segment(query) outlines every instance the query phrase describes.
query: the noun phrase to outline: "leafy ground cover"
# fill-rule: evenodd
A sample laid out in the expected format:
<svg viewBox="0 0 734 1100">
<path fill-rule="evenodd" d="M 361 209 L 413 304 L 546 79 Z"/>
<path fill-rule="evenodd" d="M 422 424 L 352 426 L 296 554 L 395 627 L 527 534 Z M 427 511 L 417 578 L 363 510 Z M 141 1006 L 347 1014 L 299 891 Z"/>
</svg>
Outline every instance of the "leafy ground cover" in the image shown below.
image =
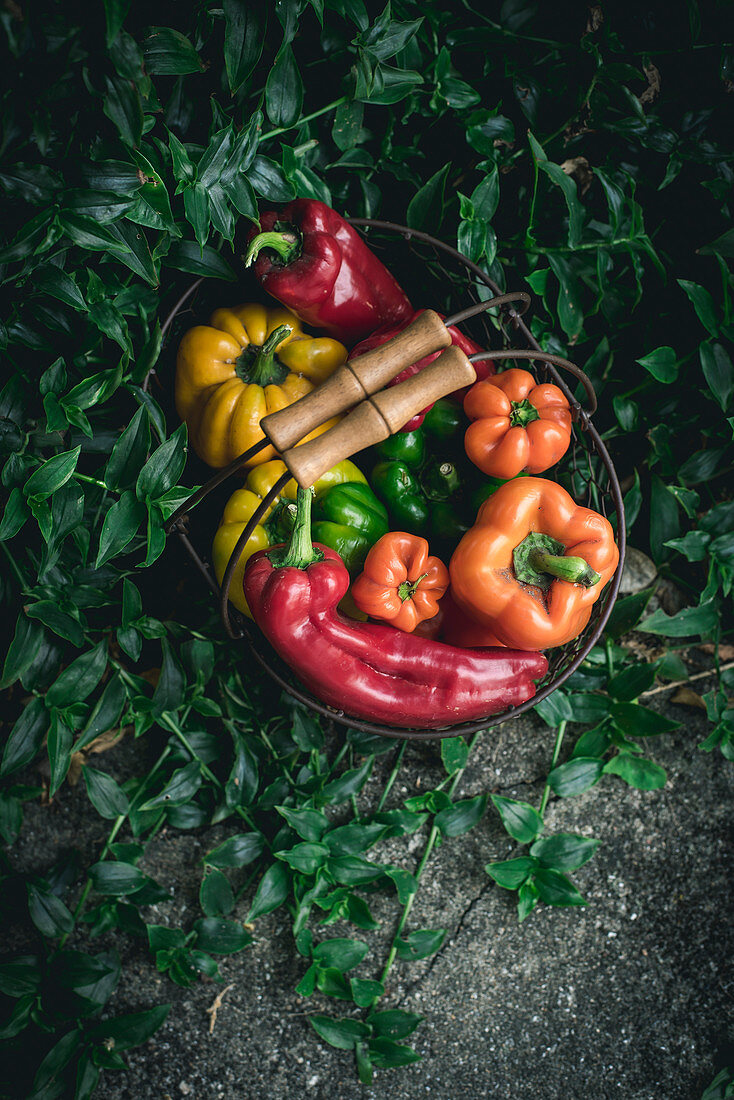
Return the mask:
<svg viewBox="0 0 734 1100">
<path fill-rule="evenodd" d="M 572 797 L 600 781 L 654 790 L 666 776 L 639 741 L 675 728 L 639 699 L 656 684 L 686 680 L 685 648 L 707 642 L 716 675 L 688 700 L 706 708 L 711 730 L 700 749 L 720 754 L 722 768 L 734 757 L 730 597 L 734 573 L 732 294 L 732 52 L 724 4 L 643 5 L 626 15 L 570 5 L 398 3 L 376 14 L 357 1 L 157 8 L 155 28 L 141 5 L 109 0 L 78 23 L 63 6 L 8 4 L 1 15 L 13 72 L 4 99 L 0 184 L 7 200 L 7 240 L 1 251 L 5 385 L 0 400 L 3 491 L 1 588 L 7 631 L 0 810 L 3 921 L 19 949 L 1 962 L 5 1090 L 15 1097 L 91 1096 L 102 1072 L 124 1066 L 123 1051 L 148 1039 L 166 1016 L 165 1004 L 114 1017 L 119 958 L 93 941 L 111 930 L 137 938 L 158 970 L 179 986 L 219 977 L 218 959 L 249 947 L 261 916 L 286 906 L 304 971 L 297 990 L 334 997 L 334 1013 L 311 1015 L 311 1026 L 331 1046 L 354 1051 L 359 1078 L 416 1060 L 408 1041 L 421 1018 L 381 1002 L 391 967 L 440 951 L 447 930 L 412 926 L 411 907 L 434 848 L 496 813 L 519 848 L 512 860 L 488 860 L 487 875 L 516 896 L 521 921 L 539 905 L 583 906 L 572 874 L 595 854 L 595 840 L 544 831 L 548 799 Z M 557 736 L 538 806 L 497 796 L 455 797 L 473 743 L 453 738 L 440 747 L 446 776 L 435 789 L 401 802 L 395 792 L 404 748 L 350 731 L 345 739 L 244 671 L 238 654 L 224 639 L 206 591 L 166 541 L 162 525 L 201 477 L 164 389 L 142 385 L 161 354 L 161 322 L 194 276 L 235 284 L 242 275 L 239 241 L 261 206 L 297 195 L 318 197 L 353 215 L 387 217 L 453 241 L 502 285 L 534 293 L 533 331 L 546 349 L 575 358 L 593 379 L 601 405 L 595 421 L 613 453 L 624 488 L 627 535 L 679 597 L 675 608 L 646 611 L 653 585 L 618 602 L 604 638 L 571 681 L 537 708 Z M 70 860 L 29 876 L 12 856 L 26 801 L 55 799 L 65 783 L 81 783 L 109 832 L 90 866 Z M 202 860 L 201 916 L 185 928 L 150 922 L 149 907 L 169 897 L 139 866 L 147 841 L 161 829 L 194 830 L 226 821 L 231 835 Z M 368 903 L 374 889 L 393 891 L 396 907 L 394 942 L 379 972 L 362 966 L 375 922 Z M 118 783 L 105 768 L 105 755 L 123 737 L 140 739 L 154 762 Z M 421 833 L 421 854 L 413 870 L 380 860 L 379 842 Z M 365 808 L 359 796 L 380 755 L 394 754 L 378 804 Z M 567 723 L 581 723 L 584 732 L 568 745 Z"/>
</svg>

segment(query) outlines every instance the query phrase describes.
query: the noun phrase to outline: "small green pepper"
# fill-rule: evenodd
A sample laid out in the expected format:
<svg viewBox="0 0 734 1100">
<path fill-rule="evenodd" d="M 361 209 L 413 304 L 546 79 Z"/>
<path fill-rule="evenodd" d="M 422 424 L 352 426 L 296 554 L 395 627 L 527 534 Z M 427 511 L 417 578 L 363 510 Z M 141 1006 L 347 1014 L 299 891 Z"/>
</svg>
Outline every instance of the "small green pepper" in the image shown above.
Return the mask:
<svg viewBox="0 0 734 1100">
<path fill-rule="evenodd" d="M 428 533 L 430 525 L 430 507 L 424 495 L 419 481 L 405 463 L 394 461 L 383 461 L 373 468 L 371 480 L 375 491 L 386 504 L 393 529 L 406 531 L 413 534 L 424 535 Z"/>
<path fill-rule="evenodd" d="M 422 427 L 423 431 L 437 441 L 447 442 L 458 437 L 465 429 L 467 420 L 460 405 L 446 399 L 439 399 L 425 416 Z"/>
<path fill-rule="evenodd" d="M 337 551 L 351 574 L 360 571 L 368 551 L 389 530 L 387 510 L 366 484 L 354 482 L 335 485 L 317 497 L 313 508 L 314 522 L 312 528 L 313 539 Z"/>
<path fill-rule="evenodd" d="M 381 461 L 401 462 L 412 470 L 418 470 L 423 464 L 426 454 L 425 438 L 421 430 L 417 429 L 413 431 L 396 433 L 377 445 L 375 449 Z"/>
</svg>

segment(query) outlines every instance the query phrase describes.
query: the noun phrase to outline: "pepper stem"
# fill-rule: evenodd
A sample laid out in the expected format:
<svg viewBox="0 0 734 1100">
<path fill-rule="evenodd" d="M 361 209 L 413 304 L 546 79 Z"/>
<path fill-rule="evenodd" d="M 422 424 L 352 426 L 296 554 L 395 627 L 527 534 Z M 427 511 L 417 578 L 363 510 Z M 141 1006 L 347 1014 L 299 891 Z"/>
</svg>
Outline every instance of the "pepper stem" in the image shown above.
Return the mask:
<svg viewBox="0 0 734 1100">
<path fill-rule="evenodd" d="M 513 561 L 516 578 L 521 582 L 539 587 L 544 591 L 548 590 L 555 579 L 590 587 L 598 583 L 602 577 L 581 556 L 567 556 L 563 555 L 564 544 L 548 535 L 532 532 L 513 550 Z"/>
<path fill-rule="evenodd" d="M 536 420 L 540 419 L 540 415 L 536 407 L 526 398 L 520 401 L 511 401 L 511 406 L 510 423 L 512 427 L 520 426 L 525 427 Z"/>
<path fill-rule="evenodd" d="M 248 384 L 264 386 L 271 384 L 280 384 L 288 374 L 288 369 L 281 364 L 275 362 L 275 353 L 280 344 L 292 333 L 293 329 L 290 325 L 284 324 L 275 328 L 262 346 L 249 345 L 245 348 L 235 367 L 238 377 Z"/>
<path fill-rule="evenodd" d="M 404 581 L 397 588 L 398 594 L 402 602 L 404 602 L 413 597 L 420 584 L 429 574 L 426 572 L 420 576 L 414 581 Z"/>
<path fill-rule="evenodd" d="M 254 261 L 262 250 L 268 248 L 275 251 L 279 260 L 285 265 L 295 258 L 300 248 L 301 243 L 299 235 L 290 229 L 280 231 L 266 231 L 259 234 L 251 241 L 244 258 L 245 266 L 249 267 Z"/>
<path fill-rule="evenodd" d="M 324 559 L 324 552 L 313 546 L 311 536 L 311 515 L 312 489 L 304 489 L 299 486 L 297 492 L 295 521 L 289 545 L 274 548 L 267 556 L 275 568 L 293 567 L 299 569 L 305 569 L 310 565 Z"/>
</svg>

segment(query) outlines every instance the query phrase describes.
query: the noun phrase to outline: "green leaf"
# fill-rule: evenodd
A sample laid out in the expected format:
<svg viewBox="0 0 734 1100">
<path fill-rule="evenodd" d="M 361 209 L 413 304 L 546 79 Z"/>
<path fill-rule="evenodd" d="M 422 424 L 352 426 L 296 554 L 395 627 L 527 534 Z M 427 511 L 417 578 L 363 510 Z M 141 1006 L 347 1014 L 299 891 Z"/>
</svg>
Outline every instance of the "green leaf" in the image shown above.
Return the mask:
<svg viewBox="0 0 734 1100">
<path fill-rule="evenodd" d="M 468 757 L 468 746 L 462 737 L 454 737 L 452 738 L 444 738 L 441 742 L 441 755 L 443 764 L 447 774 L 452 775 L 465 767 Z"/>
<path fill-rule="evenodd" d="M 617 600 L 613 608 L 605 628 L 605 633 L 611 638 L 616 640 L 634 628 L 639 621 L 652 595 L 652 587 Z"/>
<path fill-rule="evenodd" d="M 311 842 L 303 842 L 288 850 L 275 852 L 276 858 L 285 861 L 291 868 L 305 874 L 312 874 L 323 865 L 329 854 L 329 848 L 323 844 Z"/>
<path fill-rule="evenodd" d="M 518 920 L 521 924 L 536 906 L 539 899 L 538 890 L 532 880 L 522 884 L 519 888 L 518 893 Z"/>
<path fill-rule="evenodd" d="M 337 1019 L 321 1015 L 314 1015 L 307 1018 L 320 1038 L 335 1048 L 343 1050 L 353 1050 L 359 1040 L 368 1038 L 370 1031 L 369 1027 L 361 1021 L 347 1018 Z"/>
<path fill-rule="evenodd" d="M 397 957 L 408 961 L 417 961 L 436 953 L 440 949 L 447 934 L 447 929 L 420 929 L 412 932 L 405 938 L 396 938 L 395 943 Z"/>
<path fill-rule="evenodd" d="M 295 196 L 295 190 L 292 184 L 285 175 L 281 167 L 274 160 L 262 155 L 257 155 L 248 171 L 248 179 L 257 194 L 271 202 L 287 202 Z"/>
<path fill-rule="evenodd" d="M 106 484 L 110 489 L 125 490 L 133 488 L 146 458 L 150 445 L 150 424 L 147 410 L 141 406 L 135 414 L 116 442 L 106 466 L 104 478 Z"/>
<path fill-rule="evenodd" d="M 108 49 L 112 45 L 121 29 L 130 7 L 130 0 L 104 0 L 104 4 L 106 24 L 106 44 Z"/>
<path fill-rule="evenodd" d="M 196 944 L 199 949 L 213 954 L 228 955 L 238 952 L 253 942 L 253 938 L 243 927 L 239 922 L 227 920 L 216 917 L 208 917 L 197 921 L 194 925 L 197 935 Z"/>
<path fill-rule="evenodd" d="M 634 361 L 644 367 L 654 378 L 663 383 L 669 384 L 677 380 L 678 372 L 678 362 L 674 349 L 668 345 L 657 348 L 644 357 Z"/>
<path fill-rule="evenodd" d="M 116 1050 L 126 1050 L 140 1045 L 150 1039 L 165 1021 L 171 1008 L 170 1004 L 156 1006 L 146 1011 L 128 1014 L 101 1022 L 97 1025 L 95 1030 L 102 1042 L 112 1040 Z"/>
<path fill-rule="evenodd" d="M 677 283 L 685 292 L 692 304 L 700 321 L 710 334 L 715 337 L 719 334 L 719 327 L 716 317 L 716 312 L 711 293 L 699 284 L 687 280 L 677 279 Z"/>
<path fill-rule="evenodd" d="M 62 900 L 52 892 L 46 883 L 40 882 L 36 884 L 28 882 L 27 888 L 29 911 L 31 919 L 40 932 L 48 938 L 55 938 L 72 931 L 74 924 L 74 918 Z"/>
<path fill-rule="evenodd" d="M 159 678 L 153 696 L 151 713 L 157 718 L 167 711 L 175 711 L 181 706 L 186 686 L 186 677 L 180 662 L 167 639 L 162 639 L 163 659 Z"/>
<path fill-rule="evenodd" d="M 665 784 L 667 779 L 666 770 L 652 761 L 627 753 L 621 753 L 612 758 L 604 767 L 605 774 L 617 775 L 634 788 L 645 790 L 652 790 L 662 788 Z"/>
<path fill-rule="evenodd" d="M 350 986 L 354 1003 L 363 1008 L 369 1007 L 378 999 L 384 995 L 384 987 L 382 983 L 377 981 L 352 977 L 350 980 Z"/>
<path fill-rule="evenodd" d="M 561 833 L 537 840 L 530 849 L 531 856 L 539 860 L 542 865 L 562 872 L 577 870 L 593 857 L 601 841 L 572 834 Z"/>
<path fill-rule="evenodd" d="M 538 860 L 525 856 L 508 860 L 492 862 L 485 866 L 485 870 L 498 885 L 506 889 L 515 890 L 521 887 L 538 865 Z"/>
<path fill-rule="evenodd" d="M 195 241 L 178 241 L 173 243 L 165 257 L 165 262 L 167 266 L 199 276 L 233 282 L 237 280 L 235 274 L 230 266 L 219 254 L 215 249 L 205 244 L 202 250 Z"/>
<path fill-rule="evenodd" d="M 143 49 L 147 71 L 152 75 L 184 75 L 201 71 L 203 67 L 196 50 L 188 38 L 175 29 L 164 27 L 152 27 L 149 34 L 143 41 Z"/>
<path fill-rule="evenodd" d="M 434 230 L 439 229 L 443 216 L 443 212 L 445 207 L 444 194 L 446 183 L 451 166 L 450 161 L 431 176 L 412 198 L 407 208 L 406 223 L 412 228 L 420 229 L 428 227 Z"/>
<path fill-rule="evenodd" d="M 163 444 L 156 449 L 140 471 L 136 485 L 136 494 L 139 500 L 157 500 L 169 492 L 176 484 L 185 466 L 187 445 L 187 434 L 186 425 L 182 424 Z"/>
<path fill-rule="evenodd" d="M 117 129 L 121 141 L 127 146 L 136 147 L 141 143 L 144 123 L 143 109 L 139 91 L 130 81 L 117 76 L 113 77 L 105 76 L 107 93 L 103 100 L 103 111 Z M 91 235 L 91 229 L 87 232 Z"/>
<path fill-rule="evenodd" d="M 288 897 L 290 886 L 290 875 L 288 870 L 282 862 L 276 862 L 270 866 L 261 879 L 247 917 L 248 924 L 261 916 L 266 915 L 280 906 Z"/>
<path fill-rule="evenodd" d="M 91 866 L 88 873 L 93 886 L 98 893 L 115 896 L 123 896 L 133 893 L 142 887 L 145 882 L 145 874 L 132 864 L 120 862 L 102 861 Z"/>
<path fill-rule="evenodd" d="M 27 498 L 42 500 L 50 496 L 69 480 L 75 470 L 82 447 L 78 446 L 72 450 L 57 454 L 47 460 L 31 474 L 22 490 Z"/>
<path fill-rule="evenodd" d="M 65 707 L 74 702 L 84 701 L 99 683 L 107 667 L 107 646 L 105 638 L 91 650 L 76 658 L 57 678 L 48 690 L 46 697 L 46 704 L 51 707 Z"/>
<path fill-rule="evenodd" d="M 230 92 L 234 95 L 246 82 L 254 70 L 261 56 L 265 40 L 265 25 L 267 14 L 267 7 L 259 12 L 256 6 L 242 3 L 241 0 L 224 0 L 223 5 L 225 20 L 224 53 L 225 63 Z"/>
<path fill-rule="evenodd" d="M 611 714 L 615 724 L 626 734 L 640 737 L 657 735 L 670 732 L 680 727 L 681 723 L 670 719 L 646 707 L 630 702 L 614 702 L 611 708 Z"/>
<path fill-rule="evenodd" d="M 547 905 L 564 907 L 573 906 L 585 906 L 586 902 L 572 882 L 563 874 L 556 870 L 545 868 L 539 868 L 536 872 L 534 878 L 534 884 L 537 890 L 539 898 Z"/>
<path fill-rule="evenodd" d="M 38 619 L 57 635 L 69 641 L 76 647 L 81 647 L 84 641 L 84 633 L 79 619 L 64 611 L 52 600 L 42 600 L 34 604 L 26 607 L 26 613 L 29 617 Z"/>
<path fill-rule="evenodd" d="M 323 801 L 329 804 L 338 804 L 359 793 L 369 778 L 375 758 L 370 756 L 365 761 L 363 765 L 359 768 L 346 771 L 343 775 L 325 785 L 321 794 Z"/>
<path fill-rule="evenodd" d="M 369 951 L 369 946 L 362 941 L 343 938 L 335 938 L 323 941 L 312 950 L 313 957 L 321 966 L 337 968 L 342 973 L 354 968 L 365 958 Z"/>
<path fill-rule="evenodd" d="M 235 901 L 233 892 L 227 877 L 215 867 L 207 866 L 205 870 L 200 889 L 199 897 L 201 906 L 205 914 L 210 917 L 226 916 L 234 910 Z"/>
<path fill-rule="evenodd" d="M 734 366 L 729 355 L 721 343 L 712 344 L 705 342 L 700 345 L 699 354 L 702 368 L 707 385 L 713 396 L 723 411 L 727 411 L 734 388 Z"/>
<path fill-rule="evenodd" d="M 116 726 L 127 700 L 127 690 L 123 681 L 119 676 L 113 676 L 107 683 L 103 692 L 96 704 L 79 738 L 74 747 L 74 751 L 78 751 L 96 739 L 99 735 L 112 729 Z"/>
<path fill-rule="evenodd" d="M 109 561 L 119 555 L 137 534 L 147 515 L 145 504 L 136 499 L 135 493 L 130 489 L 126 489 L 118 500 L 112 505 L 105 516 L 100 534 L 100 542 L 95 567 L 99 569 Z"/>
<path fill-rule="evenodd" d="M 656 673 L 656 666 L 652 664 L 637 664 L 625 669 L 613 677 L 608 684 L 608 692 L 615 699 L 622 702 L 629 702 L 635 699 L 643 692 L 650 688 L 654 682 Z"/>
<path fill-rule="evenodd" d="M 603 768 L 603 763 L 600 759 L 578 757 L 554 769 L 549 773 L 548 782 L 552 790 L 561 797 L 571 797 L 584 792 L 596 784 L 601 776 Z"/>
<path fill-rule="evenodd" d="M 264 852 L 264 839 L 261 833 L 250 833 L 238 834 L 229 838 L 206 855 L 206 862 L 215 867 L 243 867 L 253 862 Z"/>
<path fill-rule="evenodd" d="M 4 690 L 22 676 L 31 665 L 44 637 L 44 631 L 40 622 L 21 613 L 17 619 L 15 633 L 6 655 L 0 686 L 0 690 Z"/>
<path fill-rule="evenodd" d="M 66 722 L 59 713 L 53 712 L 47 739 L 47 746 L 50 770 L 49 793 L 52 797 L 62 784 L 68 772 L 71 761 L 71 751 L 73 740 L 73 734 Z"/>
<path fill-rule="evenodd" d="M 349 885 L 361 885 L 379 878 L 385 869 L 381 866 L 359 856 L 332 856 L 328 862 L 328 869 L 335 881 Z"/>
<path fill-rule="evenodd" d="M 274 126 L 288 128 L 294 124 L 299 117 L 303 100 L 303 84 L 292 48 L 289 44 L 284 44 L 279 51 L 274 65 L 269 72 L 265 87 L 265 103 L 267 114 Z"/>
<path fill-rule="evenodd" d="M 319 841 L 329 825 L 328 817 L 319 811 L 307 809 L 294 810 L 284 806 L 275 806 L 277 811 L 298 834 L 306 841 Z"/>
<path fill-rule="evenodd" d="M 394 1068 L 415 1063 L 422 1060 L 422 1056 L 409 1046 L 396 1043 L 385 1037 L 377 1037 L 369 1041 L 368 1045 L 370 1062 L 374 1067 L 383 1069 Z"/>
<path fill-rule="evenodd" d="M 576 183 L 571 176 L 566 174 L 560 166 L 548 160 L 543 149 L 529 130 L 528 138 L 533 156 L 538 169 L 545 173 L 554 185 L 561 189 L 569 213 L 569 224 L 567 241 L 570 248 L 575 248 L 580 244 L 584 217 L 584 208 L 578 198 Z"/>
<path fill-rule="evenodd" d="M 323 839 L 332 855 L 351 855 L 365 851 L 374 845 L 385 833 L 385 827 L 378 823 L 355 823 L 332 829 Z"/>
<path fill-rule="evenodd" d="M 659 609 L 642 621 L 637 628 L 641 631 L 671 637 L 708 636 L 716 630 L 718 623 L 718 610 L 715 600 L 710 600 L 696 607 L 688 607 L 671 616 Z"/>
<path fill-rule="evenodd" d="M 0 525 L 0 541 L 6 541 L 17 535 L 31 514 L 31 510 L 27 504 L 20 488 L 16 486 L 12 490 L 6 505 Z"/>
<path fill-rule="evenodd" d="M 139 809 L 144 812 L 163 807 L 179 806 L 190 801 L 202 783 L 201 765 L 196 759 L 176 770 L 161 792 L 144 803 Z"/>
<path fill-rule="evenodd" d="M 536 809 L 528 803 L 492 794 L 492 802 L 500 815 L 504 828 L 514 839 L 523 844 L 528 844 L 544 829 L 543 819 Z"/>
<path fill-rule="evenodd" d="M 126 794 L 114 779 L 106 773 L 86 765 L 81 768 L 90 801 L 100 815 L 107 819 L 114 819 L 119 816 L 126 815 L 129 809 L 129 800 Z"/>
<path fill-rule="evenodd" d="M 460 835 L 468 831 L 478 823 L 485 812 L 487 801 L 487 795 L 481 795 L 471 799 L 457 801 L 451 806 L 439 812 L 434 819 L 434 824 L 444 836 L 452 837 Z"/>
<path fill-rule="evenodd" d="M 680 520 L 676 500 L 660 477 L 653 475 L 651 479 L 650 522 L 650 546 L 653 559 L 657 563 L 670 557 L 670 551 L 665 549 L 665 543 L 679 534 L 680 528 Z"/>
<path fill-rule="evenodd" d="M 370 1013 L 367 1021 L 372 1027 L 374 1036 L 382 1036 L 394 1039 L 406 1038 L 415 1031 L 424 1018 L 423 1016 L 400 1009 L 393 1009 Z"/>
</svg>

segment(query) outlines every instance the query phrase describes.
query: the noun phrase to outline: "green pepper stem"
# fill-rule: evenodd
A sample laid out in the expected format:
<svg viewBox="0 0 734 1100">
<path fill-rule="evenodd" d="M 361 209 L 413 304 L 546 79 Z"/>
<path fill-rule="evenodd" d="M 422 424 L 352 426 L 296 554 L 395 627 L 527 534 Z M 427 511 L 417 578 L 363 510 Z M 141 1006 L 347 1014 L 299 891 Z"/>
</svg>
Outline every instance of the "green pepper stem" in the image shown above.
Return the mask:
<svg viewBox="0 0 734 1100">
<path fill-rule="evenodd" d="M 591 587 L 600 581 L 600 574 L 593 570 L 586 560 L 579 556 L 569 556 L 553 555 L 541 550 L 534 550 L 530 556 L 530 564 L 539 572 L 544 572 L 557 579 L 581 585 L 585 587 Z"/>
<path fill-rule="evenodd" d="M 525 427 L 536 420 L 540 419 L 540 415 L 536 407 L 526 398 L 520 401 L 511 401 L 511 406 L 510 423 L 512 427 L 520 426 Z"/>
<path fill-rule="evenodd" d="M 513 562 L 516 576 L 519 581 L 539 587 L 547 592 L 554 579 L 558 579 L 590 588 L 602 579 L 581 556 L 563 556 L 564 544 L 550 536 L 537 532 L 532 532 L 513 550 Z"/>
<path fill-rule="evenodd" d="M 248 384 L 263 386 L 271 384 L 280 384 L 288 372 L 282 364 L 275 362 L 275 353 L 280 344 L 293 332 L 293 326 L 284 324 L 276 327 L 261 347 L 251 344 L 246 347 L 235 368 L 239 377 Z"/>
<path fill-rule="evenodd" d="M 280 231 L 268 231 L 262 232 L 253 238 L 247 250 L 244 260 L 246 268 L 250 266 L 257 257 L 260 251 L 267 248 L 274 250 L 282 263 L 286 265 L 295 257 L 300 247 L 300 239 L 297 232 L 286 230 Z"/>
<path fill-rule="evenodd" d="M 398 594 L 402 602 L 404 602 L 408 599 L 413 597 L 420 584 L 429 574 L 426 572 L 420 576 L 414 581 L 411 582 L 407 580 L 401 583 L 398 587 Z"/>
<path fill-rule="evenodd" d="M 304 489 L 299 486 L 297 492 L 295 521 L 289 544 L 285 547 L 277 547 L 267 556 L 275 568 L 293 567 L 299 569 L 305 569 L 310 565 L 323 559 L 323 552 L 313 546 L 311 536 L 311 515 L 312 489 Z"/>
</svg>

